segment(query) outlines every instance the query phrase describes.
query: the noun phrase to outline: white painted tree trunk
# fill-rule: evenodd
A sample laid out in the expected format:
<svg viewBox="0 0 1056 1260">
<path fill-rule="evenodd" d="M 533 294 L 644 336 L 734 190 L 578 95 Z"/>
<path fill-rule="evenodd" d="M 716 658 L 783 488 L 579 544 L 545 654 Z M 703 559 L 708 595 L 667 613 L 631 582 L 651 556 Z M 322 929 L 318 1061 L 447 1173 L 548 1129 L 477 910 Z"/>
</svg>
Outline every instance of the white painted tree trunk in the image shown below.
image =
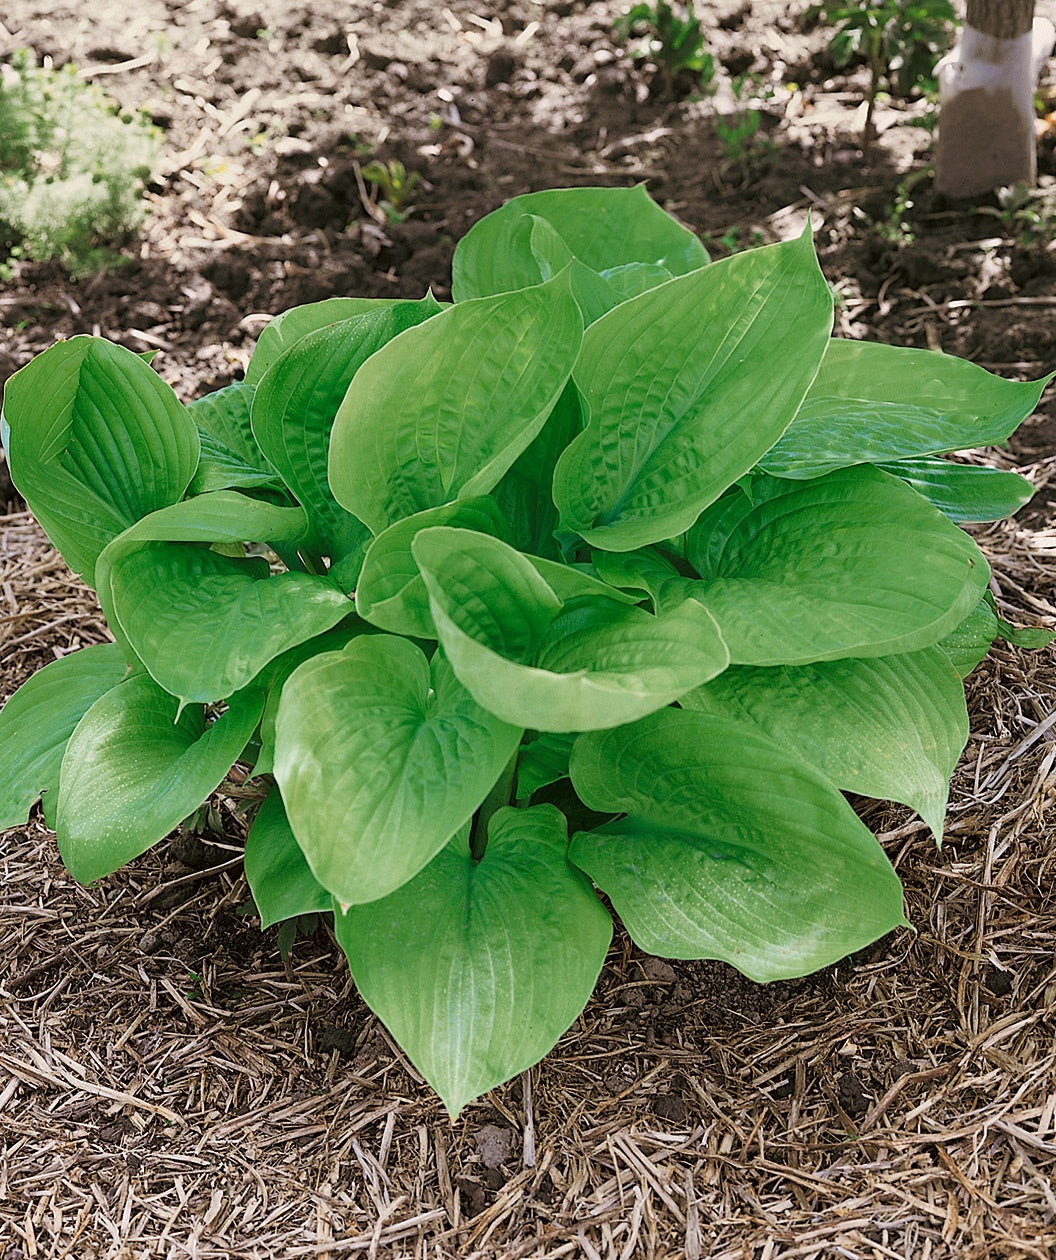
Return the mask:
<svg viewBox="0 0 1056 1260">
<path fill-rule="evenodd" d="M 1036 143 L 1033 95 L 1039 69 L 1053 48 L 1053 26 L 1047 20 L 1034 21 L 1034 0 L 967 0 L 967 17 L 960 44 L 938 67 L 941 96 L 935 190 L 955 198 L 971 198 L 1022 181 L 1033 184 L 1036 174 Z"/>
</svg>

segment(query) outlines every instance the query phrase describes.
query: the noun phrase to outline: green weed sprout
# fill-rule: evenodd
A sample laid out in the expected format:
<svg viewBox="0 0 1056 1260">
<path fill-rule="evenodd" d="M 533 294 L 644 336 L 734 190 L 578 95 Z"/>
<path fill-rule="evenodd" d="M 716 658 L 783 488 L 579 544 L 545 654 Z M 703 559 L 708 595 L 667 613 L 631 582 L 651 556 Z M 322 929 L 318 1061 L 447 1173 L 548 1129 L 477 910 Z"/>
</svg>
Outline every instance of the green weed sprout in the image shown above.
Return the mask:
<svg viewBox="0 0 1056 1260">
<path fill-rule="evenodd" d="M 420 173 L 413 170 L 408 172 L 403 163 L 397 160 L 385 162 L 375 161 L 363 166 L 362 173 L 364 179 L 374 184 L 384 197 L 378 204 L 389 222 L 395 224 L 405 221 L 413 211 L 410 202 L 412 194 L 421 181 Z"/>
<path fill-rule="evenodd" d="M 884 86 L 895 95 L 905 97 L 918 88 L 933 88 L 935 63 L 949 43 L 950 28 L 958 19 L 950 0 L 862 0 L 858 3 L 820 3 L 810 6 L 803 18 L 809 24 L 821 21 L 837 27 L 828 45 L 835 66 L 844 67 L 860 58 L 868 65 L 870 76 L 866 97 L 866 117 L 863 129 L 863 141 L 867 146 L 874 137 L 874 115 L 877 96 Z"/>
<path fill-rule="evenodd" d="M 638 3 L 614 23 L 618 36 L 625 41 L 636 37 L 639 41 L 630 51 L 634 59 L 648 59 L 657 63 L 668 89 L 674 92 L 677 78 L 688 71 L 701 89 L 706 89 L 712 82 L 715 72 L 714 59 L 706 49 L 702 25 L 694 10 L 692 0 L 685 4 L 673 5 L 666 0 L 656 0 L 655 4 Z"/>
</svg>

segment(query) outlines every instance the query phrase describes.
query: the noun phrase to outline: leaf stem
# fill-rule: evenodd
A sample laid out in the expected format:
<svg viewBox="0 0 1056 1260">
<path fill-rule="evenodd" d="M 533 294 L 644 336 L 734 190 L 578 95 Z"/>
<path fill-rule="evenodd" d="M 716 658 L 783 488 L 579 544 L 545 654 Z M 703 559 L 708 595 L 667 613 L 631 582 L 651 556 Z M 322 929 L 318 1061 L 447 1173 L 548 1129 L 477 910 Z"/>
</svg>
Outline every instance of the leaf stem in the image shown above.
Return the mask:
<svg viewBox="0 0 1056 1260">
<path fill-rule="evenodd" d="M 501 808 L 511 803 L 515 785 L 517 764 L 520 749 L 518 747 L 481 804 L 474 822 L 470 845 L 471 856 L 475 862 L 480 862 L 487 847 L 488 830 L 492 816 Z"/>
</svg>

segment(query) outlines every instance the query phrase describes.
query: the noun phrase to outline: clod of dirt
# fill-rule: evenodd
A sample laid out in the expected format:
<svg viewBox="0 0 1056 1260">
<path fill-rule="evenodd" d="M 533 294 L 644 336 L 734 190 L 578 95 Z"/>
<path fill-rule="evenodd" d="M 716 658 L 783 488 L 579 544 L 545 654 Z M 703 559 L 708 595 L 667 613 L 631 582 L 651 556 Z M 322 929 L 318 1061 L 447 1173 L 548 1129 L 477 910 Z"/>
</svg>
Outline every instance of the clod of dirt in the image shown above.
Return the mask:
<svg viewBox="0 0 1056 1260">
<path fill-rule="evenodd" d="M 837 1090 L 839 1104 L 849 1117 L 856 1118 L 864 1114 L 869 1108 L 871 1098 L 860 1079 L 852 1072 L 846 1072 L 839 1078 Z"/>
<path fill-rule="evenodd" d="M 218 863 L 218 852 L 216 848 L 206 843 L 195 832 L 181 832 L 170 843 L 170 854 L 176 861 L 189 868 L 196 871 L 206 870 Z"/>
<path fill-rule="evenodd" d="M 508 1161 L 512 1152 L 514 1137 L 512 1130 L 494 1125 L 484 1125 L 474 1136 L 478 1155 L 485 1167 L 489 1169 L 497 1168 Z"/>
<path fill-rule="evenodd" d="M 990 969 L 985 978 L 985 986 L 993 996 L 1004 997 L 1011 993 L 1014 988 L 1012 973 L 995 967 Z"/>
<path fill-rule="evenodd" d="M 315 1031 L 313 1038 L 315 1049 L 326 1054 L 336 1049 L 343 1056 L 349 1056 L 355 1048 L 356 1036 L 352 1030 L 334 1025 L 324 1025 Z"/>
<path fill-rule="evenodd" d="M 457 1187 L 461 1194 L 463 1209 L 467 1217 L 477 1216 L 487 1204 L 487 1198 L 485 1187 L 471 1178 L 459 1177 L 456 1182 Z"/>
<path fill-rule="evenodd" d="M 153 932 L 149 931 L 142 934 L 137 943 L 139 949 L 142 954 L 149 955 L 156 953 L 165 943 L 159 935 Z"/>
<path fill-rule="evenodd" d="M 487 59 L 485 71 L 485 87 L 493 87 L 510 81 L 520 65 L 520 59 L 514 50 L 508 47 L 500 47 L 493 50 Z"/>
<path fill-rule="evenodd" d="M 677 978 L 677 974 L 672 966 L 660 958 L 649 956 L 642 959 L 641 966 L 643 971 L 648 978 L 659 983 L 674 983 Z"/>
<path fill-rule="evenodd" d="M 657 1117 L 677 1125 L 685 1123 L 687 1116 L 687 1109 L 684 1101 L 678 1093 L 669 1093 L 657 1096 L 652 1103 L 652 1110 Z"/>
</svg>

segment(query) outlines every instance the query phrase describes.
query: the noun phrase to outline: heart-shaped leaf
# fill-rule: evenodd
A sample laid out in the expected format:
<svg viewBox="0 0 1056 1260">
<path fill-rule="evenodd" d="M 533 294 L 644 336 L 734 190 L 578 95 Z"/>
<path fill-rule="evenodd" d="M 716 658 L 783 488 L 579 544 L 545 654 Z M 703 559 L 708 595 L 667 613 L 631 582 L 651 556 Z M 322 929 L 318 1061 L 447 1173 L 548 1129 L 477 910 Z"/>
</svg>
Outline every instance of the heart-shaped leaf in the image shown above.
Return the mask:
<svg viewBox="0 0 1056 1260">
<path fill-rule="evenodd" d="M 683 584 L 682 593 L 693 593 L 715 617 L 735 663 L 761 665 L 798 664 L 850 656 L 883 656 L 915 651 L 938 641 L 965 617 L 986 588 L 990 568 L 973 540 L 902 482 L 870 466 L 847 468 L 804 483 L 757 477 L 752 483 L 752 498 L 736 491 L 699 519 L 687 538 L 688 557 L 705 582 Z"/>
<path fill-rule="evenodd" d="M 366 553 L 355 594 L 357 612 L 368 622 L 390 632 L 428 639 L 436 637 L 425 585 L 411 551 L 411 542 L 422 529 L 439 526 L 451 526 L 505 537 L 509 529 L 494 500 L 486 496 L 475 496 L 421 512 L 391 525 L 374 539 Z"/>
<path fill-rule="evenodd" d="M 514 725 L 549 731 L 588 730 L 620 724 L 662 707 L 727 667 L 729 656 L 711 616 L 692 598 L 658 616 L 607 598 L 590 597 L 573 600 L 562 613 L 562 601 L 532 561 L 493 537 L 440 527 L 420 532 L 411 547 L 425 581 L 436 630 L 458 678 L 482 705 Z"/>
<path fill-rule="evenodd" d="M 332 324 L 301 337 L 272 364 L 257 385 L 252 414 L 252 431 L 262 451 L 281 474 L 308 515 L 317 543 L 331 559 L 339 559 L 364 546 L 370 535 L 364 525 L 336 502 L 328 484 L 328 463 L 331 433 L 337 411 L 355 374 L 367 359 L 395 336 L 435 315 L 441 307 L 430 297 L 420 302 L 403 302 Z"/>
<path fill-rule="evenodd" d="M 397 520 L 462 497 L 487 493 L 502 477 L 543 426 L 569 378 L 578 351 L 582 322 L 565 273 L 541 286 L 460 304 L 394 338 L 361 366 L 337 414 L 331 441 L 329 479 L 336 500 L 377 533 Z"/>
<path fill-rule="evenodd" d="M 384 298 L 337 297 L 293 307 L 279 314 L 264 327 L 258 339 L 245 374 L 245 384 L 251 386 L 259 382 L 267 371 L 282 354 L 301 339 L 318 330 L 366 314 L 373 314 L 387 310 L 400 303 L 402 299 Z"/>
<path fill-rule="evenodd" d="M 569 856 L 609 897 L 636 944 L 652 954 L 675 958 L 715 958 L 727 961 L 756 981 L 804 975 L 863 947 L 903 922 L 901 884 L 882 850 L 841 795 L 820 772 L 748 723 L 669 709 L 630 726 L 581 736 L 572 753 L 571 776 L 581 800 L 592 809 L 624 816 L 573 838 Z"/>
<path fill-rule="evenodd" d="M 459 836 L 410 882 L 383 900 L 335 912 L 335 933 L 347 956 L 357 988 L 455 1116 L 472 1099 L 528 1068 L 549 1051 L 583 1009 L 595 985 L 611 938 L 612 922 L 586 879 L 568 863 L 565 819 L 554 806 L 544 805 L 525 810 L 500 809 L 491 820 L 487 848 L 480 863 L 472 859 L 465 835 Z"/>
<path fill-rule="evenodd" d="M 604 550 L 628 551 L 686 531 L 700 513 L 769 449 L 795 416 L 827 345 L 832 319 L 832 297 L 817 264 L 809 233 L 795 241 L 745 252 L 664 284 L 616 307 L 586 330 L 574 378 L 588 408 L 588 425 L 561 456 L 554 475 L 554 495 L 563 525 Z"/>
<path fill-rule="evenodd" d="M 274 787 L 261 804 L 247 835 L 245 849 L 245 875 L 261 918 L 262 929 L 284 920 L 306 914 L 331 911 L 332 897 L 315 879 L 290 829 L 279 790 Z"/>
<path fill-rule="evenodd" d="M 561 554 L 554 537 L 558 524 L 558 513 L 552 494 L 553 473 L 559 455 L 582 429 L 584 422 L 581 400 L 574 383 L 569 382 L 541 430 L 490 493 L 513 530 L 509 540 L 522 551 L 559 561 Z"/>
<path fill-rule="evenodd" d="M 265 558 L 231 558 L 198 544 L 150 542 L 124 552 L 110 563 L 110 590 L 120 626 L 136 654 L 159 685 L 184 701 L 213 702 L 244 688 L 269 661 L 290 648 L 333 627 L 353 611 L 351 602 L 330 578 L 288 571 L 272 575 Z"/>
<path fill-rule="evenodd" d="M 250 490 L 267 492 L 271 497 L 292 503 L 286 485 L 276 470 L 265 471 L 255 464 L 247 463 L 242 457 L 207 433 L 200 431 L 201 452 L 195 474 L 188 488 L 188 494 L 193 497 L 213 492 L 231 490 Z"/>
<path fill-rule="evenodd" d="M 818 768 L 840 789 L 866 796 L 902 802 L 915 809 L 941 841 L 950 778 L 969 736 L 968 718 L 960 676 L 939 646 L 910 654 L 866 659 L 843 659 L 796 667 L 760 668 L 734 667 L 680 701 L 684 709 L 747 720 Z"/>
<path fill-rule="evenodd" d="M 306 537 L 308 525 L 302 508 L 265 503 L 232 490 L 224 490 L 201 495 L 157 511 L 144 518 L 108 544 L 97 561 L 96 574 L 99 599 L 109 627 L 126 652 L 126 659 L 132 662 L 138 659 L 123 630 L 114 604 L 111 580 L 113 566 L 147 542 L 182 542 L 229 546 L 240 552 L 243 541 L 269 542 L 274 546 L 293 549 Z"/>
<path fill-rule="evenodd" d="M 173 392 L 140 356 L 100 338 L 80 336 L 55 344 L 8 380 L 4 394 L 4 419 L 9 430 L 8 452 L 12 479 L 70 568 L 92 585 L 96 560 L 108 542 L 142 517 L 183 497 L 199 459 L 199 435 L 193 422 Z"/>
<path fill-rule="evenodd" d="M 0 714 L 0 831 L 25 822 L 35 801 L 41 797 L 48 818 L 53 814 L 62 758 L 68 739 L 84 714 L 98 698 L 122 680 L 127 670 L 123 653 L 115 643 L 89 646 L 52 662 L 28 679 L 5 703 Z"/>
<path fill-rule="evenodd" d="M 180 709 L 179 702 L 143 674 L 134 674 L 103 694 L 84 715 L 70 738 L 61 764 L 56 826 L 60 854 L 72 875 L 84 884 L 103 877 L 158 843 L 209 796 L 241 754 L 259 721 L 264 701 L 263 691 L 251 689 L 232 697 L 228 708 L 217 720 L 208 723 L 203 710 L 197 706 Z"/>
<path fill-rule="evenodd" d="M 710 261 L 701 241 L 653 202 L 643 184 L 629 189 L 603 188 L 576 188 L 540 191 L 515 197 L 477 223 L 459 242 L 454 255 L 452 292 L 456 302 L 538 284 L 543 277 L 538 258 L 539 240 L 532 249 L 534 218 L 547 221 L 579 263 L 597 272 L 635 263 L 658 264 L 677 276 L 705 266 Z"/>
<path fill-rule="evenodd" d="M 287 679 L 298 666 L 325 652 L 340 652 L 359 634 L 373 632 L 371 627 L 355 617 L 350 617 L 337 628 L 299 644 L 273 659 L 260 673 L 256 683 L 267 690 L 267 697 L 258 732 L 260 749 L 253 766 L 254 776 L 274 773 L 274 760 L 275 728 L 282 690 Z"/>
<path fill-rule="evenodd" d="M 414 644 L 385 634 L 356 638 L 344 651 L 315 657 L 295 670 L 284 686 L 276 723 L 275 770 L 292 829 L 316 878 L 342 903 L 356 904 L 384 897 L 411 879 L 472 816 L 511 759 L 523 733 L 481 708 L 456 678 L 440 653 L 430 662 Z"/>
<path fill-rule="evenodd" d="M 187 411 L 201 433 L 207 435 L 240 459 L 246 465 L 273 475 L 277 472 L 259 448 L 252 431 L 251 415 L 256 386 L 239 381 L 207 394 L 187 405 Z"/>
<path fill-rule="evenodd" d="M 829 342 L 818 373 L 791 426 L 760 462 L 760 467 L 773 475 L 804 479 L 846 466 L 948 452 L 1001 443 L 1035 407 L 1050 377 L 1034 382 L 1015 382 L 1001 378 L 968 361 L 932 351 L 835 338 Z"/>
</svg>

